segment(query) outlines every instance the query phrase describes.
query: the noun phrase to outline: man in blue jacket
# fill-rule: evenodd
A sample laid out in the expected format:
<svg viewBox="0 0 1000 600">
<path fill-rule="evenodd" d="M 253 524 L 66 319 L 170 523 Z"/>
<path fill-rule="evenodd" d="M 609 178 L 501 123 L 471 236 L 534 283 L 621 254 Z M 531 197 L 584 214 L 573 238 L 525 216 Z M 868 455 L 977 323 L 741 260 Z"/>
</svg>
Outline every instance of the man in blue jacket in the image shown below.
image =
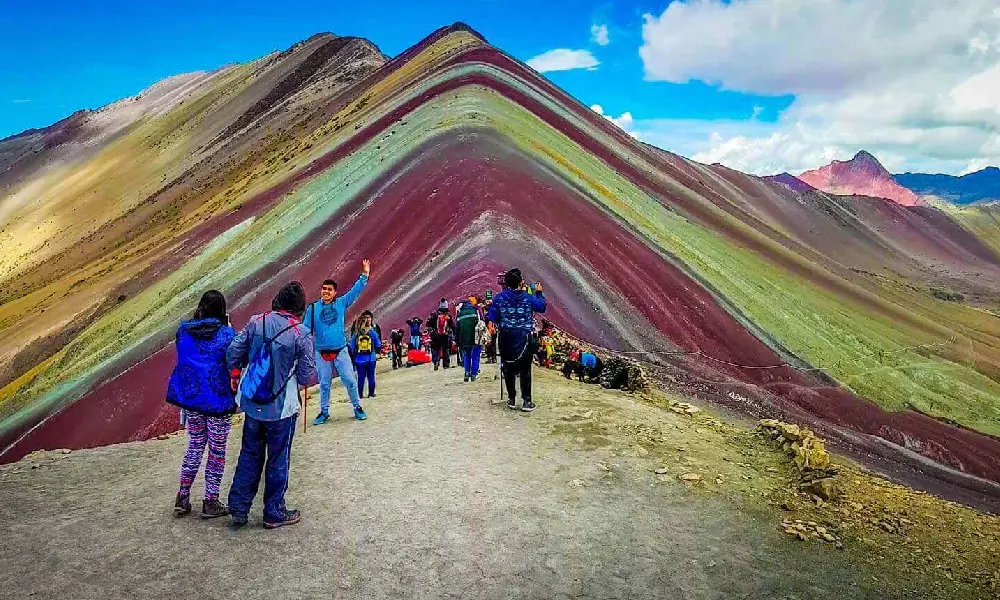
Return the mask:
<svg viewBox="0 0 1000 600">
<path fill-rule="evenodd" d="M 300 520 L 299 511 L 286 509 L 285 495 L 288 485 L 291 445 L 300 408 L 298 386 L 312 385 L 316 377 L 311 336 L 299 321 L 305 308 L 305 296 L 300 283 L 292 282 L 284 287 L 273 300 L 271 312 L 254 315 L 229 346 L 226 353 L 227 366 L 232 372 L 232 389 L 239 392 L 240 405 L 245 414 L 241 450 L 229 495 L 229 504 L 233 526 L 245 525 L 263 473 L 265 481 L 264 492 L 264 527 L 271 529 L 296 523 Z M 272 375 L 269 402 L 264 404 L 244 396 L 237 374 L 258 356 L 258 352 L 264 344 L 269 344 Z"/>
<path fill-rule="evenodd" d="M 530 291 L 524 283 L 520 269 L 512 269 L 504 275 L 504 289 L 495 297 L 487 315 L 487 321 L 498 324 L 498 341 L 502 372 L 508 396 L 507 408 L 516 409 L 516 380 L 520 379 L 523 412 L 531 412 L 536 408 L 531 398 L 531 369 L 534 350 L 534 313 L 544 313 L 547 305 L 540 284 L 536 284 Z"/>
<path fill-rule="evenodd" d="M 328 279 L 323 282 L 321 289 L 321 298 L 308 307 L 304 319 L 304 324 L 311 330 L 314 337 L 316 370 L 318 375 L 320 391 L 320 412 L 313 422 L 314 426 L 328 422 L 331 388 L 334 368 L 335 368 L 351 402 L 356 420 L 364 420 L 368 417 L 360 404 L 356 374 L 352 359 L 347 349 L 347 339 L 345 335 L 345 315 L 347 310 L 357 299 L 366 286 L 370 275 L 370 263 L 367 259 L 362 261 L 362 273 L 349 291 L 342 296 L 336 297 L 337 285 L 334 280 Z"/>
</svg>

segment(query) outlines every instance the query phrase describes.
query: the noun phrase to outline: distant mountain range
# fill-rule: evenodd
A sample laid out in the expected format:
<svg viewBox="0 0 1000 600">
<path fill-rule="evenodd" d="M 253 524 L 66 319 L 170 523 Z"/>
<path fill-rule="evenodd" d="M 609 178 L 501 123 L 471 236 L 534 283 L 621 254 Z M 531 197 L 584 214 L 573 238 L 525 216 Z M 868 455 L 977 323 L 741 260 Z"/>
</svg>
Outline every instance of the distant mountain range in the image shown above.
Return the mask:
<svg viewBox="0 0 1000 600">
<path fill-rule="evenodd" d="M 890 174 L 872 154 L 862 149 L 850 161 L 833 161 L 828 165 L 795 176 L 785 173 L 765 178 L 800 192 L 811 188 L 838 195 L 855 195 L 885 198 L 906 206 L 926 205 L 921 197 L 934 196 L 953 203 L 962 205 L 996 200 L 1000 200 L 1000 167 L 990 167 L 962 176 L 914 173 Z"/>
<path fill-rule="evenodd" d="M 886 198 L 905 206 L 911 206 L 922 204 L 917 194 L 899 184 L 874 156 L 862 150 L 849 161 L 834 161 L 828 165 L 799 175 L 798 179 L 817 189 L 839 195 L 859 195 Z"/>
<path fill-rule="evenodd" d="M 988 167 L 982 170 L 961 176 L 938 174 L 904 173 L 894 175 L 895 180 L 903 186 L 922 196 L 933 195 L 957 204 L 969 204 L 977 202 L 1000 200 L 1000 167 Z"/>
</svg>

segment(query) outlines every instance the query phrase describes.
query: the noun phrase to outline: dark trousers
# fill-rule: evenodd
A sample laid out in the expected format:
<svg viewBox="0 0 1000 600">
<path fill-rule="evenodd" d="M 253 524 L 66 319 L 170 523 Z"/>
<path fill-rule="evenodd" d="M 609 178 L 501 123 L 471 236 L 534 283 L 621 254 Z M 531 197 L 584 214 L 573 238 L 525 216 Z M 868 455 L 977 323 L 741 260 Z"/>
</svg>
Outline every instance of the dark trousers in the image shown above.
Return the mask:
<svg viewBox="0 0 1000 600">
<path fill-rule="evenodd" d="M 262 473 L 264 470 L 264 520 L 274 522 L 284 518 L 286 510 L 285 501 L 289 472 L 291 446 L 298 414 L 276 421 L 259 421 L 249 416 L 245 416 L 241 450 L 229 495 L 229 507 L 234 516 L 247 516 L 257 493 Z"/>
<path fill-rule="evenodd" d="M 444 368 L 450 368 L 450 353 L 451 355 L 450 338 L 446 335 L 440 335 L 434 334 L 431 340 L 432 360 L 435 366 L 440 362 L 442 363 Z"/>
<path fill-rule="evenodd" d="M 395 343 L 392 347 L 392 355 L 393 357 L 392 368 L 395 369 L 402 367 L 403 363 L 402 356 L 403 358 L 403 351 L 402 344 L 395 345 Z"/>
<path fill-rule="evenodd" d="M 365 363 L 356 363 L 356 367 L 358 384 L 358 393 L 361 397 L 365 396 L 363 390 L 366 378 L 368 382 L 369 397 L 375 394 L 375 372 L 376 362 L 373 360 Z"/>
<path fill-rule="evenodd" d="M 522 401 L 531 399 L 531 379 L 532 355 L 528 353 L 524 353 L 519 359 L 509 363 L 505 361 L 502 364 L 502 371 L 507 393 L 509 399 L 516 399 L 516 380 L 520 378 L 521 397 Z"/>
</svg>

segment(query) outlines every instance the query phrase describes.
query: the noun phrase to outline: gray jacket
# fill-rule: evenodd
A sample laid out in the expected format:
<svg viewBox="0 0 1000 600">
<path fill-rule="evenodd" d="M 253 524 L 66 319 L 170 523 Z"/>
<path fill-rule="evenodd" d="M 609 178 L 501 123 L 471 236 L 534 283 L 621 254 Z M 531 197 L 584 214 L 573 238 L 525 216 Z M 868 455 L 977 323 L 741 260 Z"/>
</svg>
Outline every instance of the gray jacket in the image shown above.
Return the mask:
<svg viewBox="0 0 1000 600">
<path fill-rule="evenodd" d="M 265 335 L 270 338 L 290 325 L 292 326 L 277 337 L 270 348 L 274 371 L 273 393 L 277 396 L 274 401 L 267 405 L 256 404 L 238 394 L 239 404 L 247 416 L 263 421 L 275 421 L 296 415 L 300 411 L 298 385 L 307 386 L 316 383 L 316 373 L 312 337 L 295 316 L 282 312 L 268 312 L 252 316 L 247 324 L 234 338 L 226 352 L 228 369 L 244 369 L 263 343 Z"/>
</svg>

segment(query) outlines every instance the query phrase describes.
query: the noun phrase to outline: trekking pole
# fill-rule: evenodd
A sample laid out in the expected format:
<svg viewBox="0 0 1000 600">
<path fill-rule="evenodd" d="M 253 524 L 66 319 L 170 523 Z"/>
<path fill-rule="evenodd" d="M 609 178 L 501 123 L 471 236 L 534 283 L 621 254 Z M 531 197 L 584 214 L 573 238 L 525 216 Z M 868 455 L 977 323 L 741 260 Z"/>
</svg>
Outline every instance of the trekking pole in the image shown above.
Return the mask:
<svg viewBox="0 0 1000 600">
<path fill-rule="evenodd" d="M 302 386 L 303 397 L 302 401 L 303 411 L 302 409 L 303 417 L 303 434 L 307 433 L 308 415 L 308 386 Z"/>
<path fill-rule="evenodd" d="M 503 403 L 504 384 L 503 369 L 503 360 L 500 353 L 500 345 L 499 326 L 497 327 L 496 348 L 498 371 L 498 377 L 500 381 L 500 402 Z"/>
</svg>

